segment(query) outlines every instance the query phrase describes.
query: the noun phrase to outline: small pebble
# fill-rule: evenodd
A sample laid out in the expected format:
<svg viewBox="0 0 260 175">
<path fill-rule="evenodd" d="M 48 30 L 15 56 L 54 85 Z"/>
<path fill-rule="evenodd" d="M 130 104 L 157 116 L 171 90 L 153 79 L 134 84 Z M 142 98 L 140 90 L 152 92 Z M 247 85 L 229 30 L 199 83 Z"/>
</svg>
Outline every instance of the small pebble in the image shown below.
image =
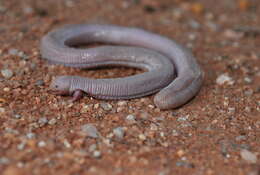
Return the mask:
<svg viewBox="0 0 260 175">
<path fill-rule="evenodd" d="M 34 139 L 36 136 L 36 134 L 32 133 L 27 133 L 26 136 L 28 139 Z"/>
<path fill-rule="evenodd" d="M 220 27 L 219 25 L 210 21 L 209 20 L 206 24 L 206 25 L 210 30 L 215 32 L 218 31 L 219 31 Z"/>
<path fill-rule="evenodd" d="M 180 157 L 184 156 L 185 153 L 184 150 L 178 150 L 177 153 L 178 156 Z"/>
<path fill-rule="evenodd" d="M 97 150 L 96 149 L 93 153 L 93 157 L 98 158 L 102 157 L 101 156 L 101 152 Z"/>
<path fill-rule="evenodd" d="M 1 72 L 2 76 L 7 79 L 10 79 L 13 75 L 13 74 L 12 70 L 8 69 L 2 69 Z"/>
<path fill-rule="evenodd" d="M 233 107 L 229 107 L 228 109 L 228 113 L 232 113 L 232 115 L 235 111 L 235 108 Z"/>
<path fill-rule="evenodd" d="M 143 134 L 139 134 L 138 137 L 140 140 L 146 140 L 146 136 Z"/>
<path fill-rule="evenodd" d="M 254 92 L 252 89 L 247 89 L 249 90 L 245 90 L 244 93 L 246 96 L 252 96 Z"/>
<path fill-rule="evenodd" d="M 3 7 L 0 3 L 0 13 L 5 13 L 3 12 L 7 11 L 7 8 Z"/>
<path fill-rule="evenodd" d="M 180 19 L 183 14 L 183 9 L 179 8 L 174 8 L 172 12 L 173 17 L 176 19 Z"/>
<path fill-rule="evenodd" d="M 41 125 L 39 126 L 43 126 L 48 123 L 48 121 L 46 117 L 42 117 L 40 119 L 39 117 L 38 123 Z"/>
<path fill-rule="evenodd" d="M 189 117 L 189 115 L 185 115 L 187 116 L 178 117 L 177 121 L 181 122 L 182 121 L 186 121 Z"/>
<path fill-rule="evenodd" d="M 243 33 L 240 33 L 230 29 L 228 29 L 224 32 L 224 36 L 230 39 L 241 39 L 239 38 L 243 37 Z"/>
<path fill-rule="evenodd" d="M 99 104 L 98 103 L 94 105 L 94 109 L 98 109 L 99 108 Z"/>
<path fill-rule="evenodd" d="M 23 142 L 19 144 L 17 146 L 18 151 L 19 150 L 23 150 L 25 147 L 26 143 L 25 142 Z"/>
<path fill-rule="evenodd" d="M 55 125 L 57 122 L 58 121 L 54 118 L 50 120 L 49 120 L 48 124 L 51 125 Z"/>
<path fill-rule="evenodd" d="M 125 132 L 123 127 L 118 127 L 113 129 L 113 134 L 119 139 L 123 139 Z"/>
<path fill-rule="evenodd" d="M 5 108 L 0 107 L 0 113 L 4 113 L 5 112 Z"/>
<path fill-rule="evenodd" d="M 242 135 L 238 136 L 236 136 L 235 140 L 238 141 L 246 140 L 246 136 Z"/>
<path fill-rule="evenodd" d="M 158 126 L 156 124 L 152 123 L 150 125 L 150 130 L 155 131 L 159 130 L 158 129 Z"/>
<path fill-rule="evenodd" d="M 95 144 L 91 144 L 88 149 L 89 152 L 93 152 L 97 149 L 97 145 Z"/>
<path fill-rule="evenodd" d="M 21 119 L 23 117 L 19 114 L 15 114 L 14 117 L 16 119 Z"/>
<path fill-rule="evenodd" d="M 29 6 L 23 8 L 23 12 L 26 14 L 32 14 L 34 11 L 32 7 L 27 7 Z"/>
<path fill-rule="evenodd" d="M 216 80 L 216 82 L 218 85 L 222 85 L 226 83 L 229 85 L 233 85 L 234 84 L 234 80 L 229 76 L 226 74 L 222 74 L 218 76 Z"/>
<path fill-rule="evenodd" d="M 18 56 L 22 59 L 24 60 L 28 60 L 29 58 L 24 52 L 20 51 L 17 55 Z M 33 63 L 32 62 L 32 64 L 33 64 Z"/>
<path fill-rule="evenodd" d="M 248 84 L 252 83 L 252 79 L 248 77 L 245 77 L 244 79 L 245 83 L 249 83 Z"/>
<path fill-rule="evenodd" d="M 196 21 L 194 20 L 190 20 L 189 19 L 188 24 L 191 28 L 196 30 L 200 29 L 201 25 Z"/>
<path fill-rule="evenodd" d="M 126 106 L 127 104 L 127 102 L 125 101 L 120 101 L 116 104 L 119 106 Z"/>
<path fill-rule="evenodd" d="M 112 105 L 108 103 L 101 103 L 100 105 L 102 109 L 106 111 L 110 111 L 112 109 Z"/>
<path fill-rule="evenodd" d="M 88 137 L 94 138 L 98 138 L 100 135 L 100 134 L 97 129 L 93 124 L 87 124 L 83 125 L 81 129 L 83 133 L 84 132 Z"/>
<path fill-rule="evenodd" d="M 44 85 L 44 81 L 41 79 L 42 80 L 37 80 L 35 83 L 36 86 L 43 86 Z"/>
<path fill-rule="evenodd" d="M 244 110 L 247 112 L 251 112 L 251 108 L 247 106 L 246 106 Z"/>
<path fill-rule="evenodd" d="M 12 48 L 8 50 L 8 54 L 11 55 L 15 55 L 13 56 L 18 55 L 19 51 L 19 50 Z"/>
<path fill-rule="evenodd" d="M 67 141 L 69 140 L 64 140 L 64 142 L 63 143 L 66 148 L 71 148 L 71 144 Z"/>
<path fill-rule="evenodd" d="M 149 104 L 151 105 L 148 105 L 149 108 L 154 109 L 155 107 L 156 106 Z"/>
<path fill-rule="evenodd" d="M 190 168 L 194 168 L 194 165 L 190 163 L 182 161 L 177 161 L 176 164 L 176 166 Z"/>
<path fill-rule="evenodd" d="M 240 151 L 240 154 L 242 158 L 243 159 L 249 163 L 256 163 L 257 161 L 257 156 L 253 153 L 245 149 L 244 149 Z"/>
<path fill-rule="evenodd" d="M 38 147 L 45 147 L 47 145 L 45 141 L 42 141 L 38 142 Z"/>
<path fill-rule="evenodd" d="M 70 8 L 74 6 L 75 6 L 75 2 L 71 0 L 66 0 L 65 3 L 66 6 Z"/>
<path fill-rule="evenodd" d="M 0 157 L 0 164 L 6 164 L 10 163 L 9 159 L 5 157 Z"/>
<path fill-rule="evenodd" d="M 5 87 L 3 90 L 6 92 L 9 92 L 11 89 L 9 87 Z"/>
<path fill-rule="evenodd" d="M 194 41 L 197 37 L 195 33 L 189 33 L 188 35 L 188 39 L 192 41 Z"/>
<path fill-rule="evenodd" d="M 126 116 L 126 120 L 130 121 L 131 122 L 135 122 L 136 118 L 134 115 L 130 114 Z"/>
<path fill-rule="evenodd" d="M 82 113 L 86 113 L 92 109 L 93 105 L 94 104 L 87 104 L 89 105 L 85 105 L 82 107 L 80 112 Z"/>
<path fill-rule="evenodd" d="M 172 130 L 172 135 L 175 136 L 179 136 L 179 135 L 178 131 L 174 130 Z"/>
</svg>

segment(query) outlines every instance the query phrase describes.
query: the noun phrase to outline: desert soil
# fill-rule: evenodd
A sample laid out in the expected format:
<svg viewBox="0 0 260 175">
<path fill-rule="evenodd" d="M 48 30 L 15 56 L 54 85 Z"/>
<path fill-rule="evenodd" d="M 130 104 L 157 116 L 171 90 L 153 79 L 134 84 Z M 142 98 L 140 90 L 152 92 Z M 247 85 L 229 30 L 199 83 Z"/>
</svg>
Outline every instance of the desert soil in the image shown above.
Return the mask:
<svg viewBox="0 0 260 175">
<path fill-rule="evenodd" d="M 260 25 L 260 0 L 254 0 L 143 0 L 29 0 L 0 0 L 0 169 L 0 175 L 42 175 L 51 174 L 74 175 L 92 174 L 169 175 L 183 175 L 187 174 L 198 175 L 260 175 Z M 68 97 L 57 96 L 48 92 L 48 87 L 53 77 L 60 75 L 78 75 L 96 78 L 107 78 L 127 76 L 141 72 L 131 68 L 107 68 L 95 70 L 83 70 L 48 64 L 40 55 L 39 46 L 40 39 L 50 30 L 67 24 L 100 23 L 139 27 L 171 38 L 191 49 L 205 73 L 204 84 L 198 95 L 187 104 L 177 109 L 161 110 L 153 105 L 153 96 L 130 100 L 110 101 L 94 99 L 87 96 L 75 103 L 71 103 Z"/>
</svg>

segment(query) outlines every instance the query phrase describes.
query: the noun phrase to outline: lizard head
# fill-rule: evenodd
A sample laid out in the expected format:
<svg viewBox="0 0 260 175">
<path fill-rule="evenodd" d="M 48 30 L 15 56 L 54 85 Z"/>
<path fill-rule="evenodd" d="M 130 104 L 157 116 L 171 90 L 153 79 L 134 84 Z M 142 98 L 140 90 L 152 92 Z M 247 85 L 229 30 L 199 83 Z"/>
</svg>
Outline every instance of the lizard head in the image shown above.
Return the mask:
<svg viewBox="0 0 260 175">
<path fill-rule="evenodd" d="M 58 95 L 71 95 L 70 88 L 70 78 L 67 76 L 60 76 L 58 77 L 51 82 L 50 89 L 51 92 Z"/>
</svg>

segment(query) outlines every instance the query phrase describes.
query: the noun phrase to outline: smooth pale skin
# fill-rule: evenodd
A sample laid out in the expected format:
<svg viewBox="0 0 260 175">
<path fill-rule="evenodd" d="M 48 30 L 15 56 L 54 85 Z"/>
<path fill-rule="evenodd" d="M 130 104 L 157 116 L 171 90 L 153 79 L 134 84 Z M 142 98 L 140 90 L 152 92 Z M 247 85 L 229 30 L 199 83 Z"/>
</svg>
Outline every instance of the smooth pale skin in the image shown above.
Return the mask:
<svg viewBox="0 0 260 175">
<path fill-rule="evenodd" d="M 198 93 L 201 88 L 204 74 L 197 63 L 191 52 L 174 41 L 160 35 L 137 28 L 131 28 L 112 25 L 86 24 L 80 24 L 76 25 L 70 25 L 50 32 L 42 38 L 40 49 L 42 57 L 53 63 L 62 64 L 66 66 L 85 68 L 101 67 L 110 65 L 119 66 L 135 67 L 148 71 L 141 74 L 122 78 L 106 79 L 93 79 L 76 76 L 61 76 L 52 81 L 50 88 L 57 94 L 66 95 L 73 95 L 74 101 L 82 97 L 82 91 L 96 98 L 105 99 L 127 99 L 145 96 L 159 91 L 154 98 L 154 102 L 156 106 L 162 109 L 167 109 L 179 107 L 187 102 Z M 123 46 L 111 46 L 113 45 L 84 49 L 76 48 L 72 46 L 93 43 L 101 43 L 121 45 Z"/>
</svg>

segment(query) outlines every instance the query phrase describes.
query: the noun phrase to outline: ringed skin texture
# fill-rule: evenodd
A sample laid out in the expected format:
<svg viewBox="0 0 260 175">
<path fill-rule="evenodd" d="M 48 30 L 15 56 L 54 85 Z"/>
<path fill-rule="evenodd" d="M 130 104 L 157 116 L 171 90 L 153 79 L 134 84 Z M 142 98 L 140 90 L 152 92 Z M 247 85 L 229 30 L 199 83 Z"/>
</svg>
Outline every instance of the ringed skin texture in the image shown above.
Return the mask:
<svg viewBox="0 0 260 175">
<path fill-rule="evenodd" d="M 106 79 L 93 79 L 76 76 L 60 76 L 53 80 L 50 87 L 55 94 L 66 95 L 72 95 L 74 100 L 81 98 L 83 92 L 100 99 L 130 99 L 145 96 L 157 92 L 154 98 L 154 102 L 157 107 L 161 109 L 167 109 L 179 107 L 187 102 L 197 94 L 202 85 L 204 74 L 197 63 L 191 52 L 174 41 L 160 35 L 137 28 L 124 27 L 113 25 L 87 24 L 77 24 L 75 25 L 68 25 L 50 32 L 42 38 L 40 48 L 42 57 L 56 64 L 62 64 L 66 66 L 84 68 L 91 68 L 109 66 L 117 66 L 136 67 L 148 71 L 141 74 L 122 78 Z M 92 48 L 83 49 L 74 47 L 84 44 L 90 44 L 92 43 L 103 43 L 109 45 Z"/>
</svg>

